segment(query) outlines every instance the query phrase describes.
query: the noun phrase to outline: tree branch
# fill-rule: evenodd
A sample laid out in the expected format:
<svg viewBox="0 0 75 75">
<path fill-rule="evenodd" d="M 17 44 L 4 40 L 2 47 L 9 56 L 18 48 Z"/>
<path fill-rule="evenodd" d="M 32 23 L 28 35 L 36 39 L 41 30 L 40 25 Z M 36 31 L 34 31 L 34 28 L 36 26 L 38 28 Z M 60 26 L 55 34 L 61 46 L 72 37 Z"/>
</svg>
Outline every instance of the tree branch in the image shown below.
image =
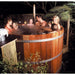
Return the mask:
<svg viewBox="0 0 75 75">
<path fill-rule="evenodd" d="M 43 9 L 45 13 L 47 13 L 46 8 L 46 4 L 45 6 L 44 2 L 42 2 L 42 9 Z"/>
<path fill-rule="evenodd" d="M 26 2 L 28 6 L 29 5 L 30 7 L 34 7 L 28 2 Z"/>
<path fill-rule="evenodd" d="M 57 3 L 58 2 L 55 2 L 55 7 Z"/>
</svg>

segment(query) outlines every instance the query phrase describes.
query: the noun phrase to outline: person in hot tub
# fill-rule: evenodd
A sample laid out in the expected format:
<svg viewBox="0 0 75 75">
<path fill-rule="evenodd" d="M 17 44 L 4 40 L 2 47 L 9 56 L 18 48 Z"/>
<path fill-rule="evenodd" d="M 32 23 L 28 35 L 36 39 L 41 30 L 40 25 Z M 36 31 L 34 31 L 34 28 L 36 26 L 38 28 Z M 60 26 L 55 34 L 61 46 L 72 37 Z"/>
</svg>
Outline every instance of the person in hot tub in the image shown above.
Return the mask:
<svg viewBox="0 0 75 75">
<path fill-rule="evenodd" d="M 18 23 L 14 21 L 12 27 L 13 25 L 13 29 L 11 34 L 19 34 L 17 35 L 22 34 L 21 28 L 24 26 L 18 25 Z"/>
<path fill-rule="evenodd" d="M 18 23 L 17 22 L 13 22 L 13 29 L 16 30 L 18 29 Z"/>
<path fill-rule="evenodd" d="M 43 27 L 47 26 L 47 22 L 44 20 L 43 20 L 41 16 L 36 16 L 37 22 L 36 21 L 35 25 L 40 26 L 45 26 Z"/>
<path fill-rule="evenodd" d="M 33 21 L 33 19 L 30 19 L 28 24 L 26 25 L 31 28 L 32 27 L 34 26 Z"/>
<path fill-rule="evenodd" d="M 9 19 L 7 22 L 6 26 L 5 24 L 5 29 L 7 30 L 9 34 L 12 32 L 13 28 L 12 23 L 12 19 Z"/>
<path fill-rule="evenodd" d="M 54 16 L 53 19 L 52 24 L 50 26 L 52 30 L 60 30 L 61 28 L 61 26 L 59 22 L 60 22 L 60 20 L 58 16 Z"/>
</svg>

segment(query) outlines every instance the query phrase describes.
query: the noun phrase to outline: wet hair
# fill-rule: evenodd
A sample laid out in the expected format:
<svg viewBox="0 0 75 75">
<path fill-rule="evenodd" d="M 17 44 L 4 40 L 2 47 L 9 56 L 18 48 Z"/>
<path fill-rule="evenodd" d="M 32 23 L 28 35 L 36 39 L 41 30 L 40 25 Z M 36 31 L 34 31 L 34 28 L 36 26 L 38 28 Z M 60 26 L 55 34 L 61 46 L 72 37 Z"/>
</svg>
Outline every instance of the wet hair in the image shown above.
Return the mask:
<svg viewBox="0 0 75 75">
<path fill-rule="evenodd" d="M 12 22 L 16 24 L 17 27 L 18 25 L 18 23 L 16 22 Z"/>
<path fill-rule="evenodd" d="M 52 19 L 56 18 L 60 19 L 59 16 L 56 15 L 52 17 L 54 18 Z"/>
<path fill-rule="evenodd" d="M 12 21 L 12 18 L 8 17 L 7 18 L 7 22 L 10 21 Z"/>
<path fill-rule="evenodd" d="M 42 18 L 42 16 L 40 15 L 36 15 L 36 17 L 39 16 L 37 17 Z"/>
</svg>

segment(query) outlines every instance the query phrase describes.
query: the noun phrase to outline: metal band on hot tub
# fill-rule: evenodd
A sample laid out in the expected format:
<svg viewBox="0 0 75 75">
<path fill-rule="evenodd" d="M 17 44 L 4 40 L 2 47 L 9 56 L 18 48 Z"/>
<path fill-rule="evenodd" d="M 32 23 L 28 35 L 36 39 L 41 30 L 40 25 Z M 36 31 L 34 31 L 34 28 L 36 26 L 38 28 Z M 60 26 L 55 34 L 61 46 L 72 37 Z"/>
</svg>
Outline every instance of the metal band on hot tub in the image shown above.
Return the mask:
<svg viewBox="0 0 75 75">
<path fill-rule="evenodd" d="M 62 50 L 58 55 L 49 59 L 40 61 L 38 62 L 31 62 L 29 63 L 34 64 L 41 63 L 39 64 L 49 62 L 55 59 L 61 55 L 62 54 Z M 27 62 L 24 63 L 29 64 Z"/>
<path fill-rule="evenodd" d="M 44 39 L 38 40 L 18 40 L 15 42 L 19 42 L 28 43 L 32 43 L 37 42 L 35 43 L 40 42 L 45 42 L 57 39 L 63 36 L 64 33 L 62 34 L 61 35 L 57 37 Z"/>
</svg>

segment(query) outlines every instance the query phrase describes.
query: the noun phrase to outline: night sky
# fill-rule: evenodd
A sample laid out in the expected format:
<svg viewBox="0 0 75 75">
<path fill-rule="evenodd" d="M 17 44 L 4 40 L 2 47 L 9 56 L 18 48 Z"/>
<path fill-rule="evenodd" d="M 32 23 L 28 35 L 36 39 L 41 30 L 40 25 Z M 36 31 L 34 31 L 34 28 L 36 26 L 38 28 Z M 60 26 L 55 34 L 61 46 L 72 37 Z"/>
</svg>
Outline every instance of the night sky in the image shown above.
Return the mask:
<svg viewBox="0 0 75 75">
<path fill-rule="evenodd" d="M 28 6 L 25 1 L 24 3 L 23 1 L 21 2 L 17 1 L 19 2 L 0 2 L 0 14 L 23 14 L 27 13 L 25 14 L 29 13 L 33 13 L 33 7 Z M 36 13 L 44 13 L 44 11 L 38 6 L 36 6 Z M 68 2 L 57 2 L 57 6 L 63 5 L 64 4 Z M 48 4 L 52 2 L 48 2 L 47 8 L 47 12 L 50 8 L 53 8 L 49 6 L 50 5 Z M 36 4 L 38 2 L 29 2 L 33 5 L 35 3 Z M 39 3 L 41 3 L 40 1 Z"/>
<path fill-rule="evenodd" d="M 17 1 L 19 2 L 1 2 L 0 0 L 0 28 L 3 28 L 5 24 L 4 22 L 6 17 L 8 17 L 8 15 L 15 14 L 32 14 L 33 12 L 33 7 L 30 7 L 30 6 L 26 4 L 27 3 L 22 1 L 22 2 Z M 70 37 L 69 42 L 69 52 L 67 52 L 67 53 L 63 55 L 63 57 L 62 62 L 63 60 L 62 66 L 63 66 L 61 70 L 63 71 L 60 73 L 75 73 L 75 22 L 73 23 L 71 23 L 70 28 L 70 33 L 69 37 L 70 35 L 69 39 Z M 36 13 L 40 13 L 44 14 L 45 12 L 38 6 L 36 6 Z M 69 2 L 57 2 L 57 6 L 61 6 Z M 47 12 L 50 10 L 48 9 L 54 8 L 49 6 L 49 4 L 52 2 L 48 2 L 47 8 Z M 67 35 L 66 33 L 67 29 L 67 24 L 64 24 L 65 28 L 64 26 L 65 32 L 65 34 L 63 35 Z M 32 6 L 34 3 L 36 4 L 37 2 L 31 2 Z M 51 4 L 54 6 L 53 3 Z M 65 39 L 67 38 L 64 36 Z M 39 3 L 41 3 L 40 1 Z M 0 70 L 1 72 L 1 68 Z M 75 18 L 75 15 L 74 16 Z"/>
</svg>

